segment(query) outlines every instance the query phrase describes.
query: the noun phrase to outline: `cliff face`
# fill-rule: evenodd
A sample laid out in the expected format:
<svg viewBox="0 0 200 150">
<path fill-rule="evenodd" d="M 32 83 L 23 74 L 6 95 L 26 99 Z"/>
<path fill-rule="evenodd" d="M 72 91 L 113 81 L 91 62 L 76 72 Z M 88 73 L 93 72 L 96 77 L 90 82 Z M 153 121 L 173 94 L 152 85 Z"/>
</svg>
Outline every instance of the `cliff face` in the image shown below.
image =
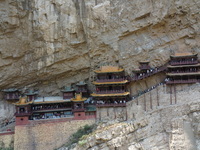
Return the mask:
<svg viewBox="0 0 200 150">
<path fill-rule="evenodd" d="M 100 124 L 98 129 L 96 131 L 82 139 L 78 143 L 72 150 L 162 150 L 200 150 L 200 135 L 199 137 L 200 129 L 200 119 L 199 121 L 200 113 L 200 102 L 199 98 L 200 94 L 199 88 L 200 84 L 190 86 L 186 87 L 177 87 L 177 94 L 176 92 L 177 103 L 174 105 L 174 94 L 172 95 L 173 99 L 173 104 L 170 106 L 170 97 L 171 93 L 167 92 L 168 88 L 165 86 L 157 87 L 160 92 L 160 105 L 158 106 L 154 103 L 157 99 L 152 97 L 153 105 L 153 109 L 148 109 L 149 107 L 147 104 L 147 111 L 144 111 L 143 99 L 141 96 L 139 99 L 139 105 L 136 105 L 136 100 L 133 100 L 127 103 L 127 109 L 128 117 L 127 121 L 119 123 L 114 123 L 114 121 L 109 122 L 106 124 Z M 58 150 L 68 150 L 64 147 Z M 146 103 L 148 104 L 150 100 L 146 99 Z M 149 97 L 147 93 L 146 97 Z"/>
<path fill-rule="evenodd" d="M 0 34 L 0 65 L 1 69 L 0 88 L 14 87 L 34 86 L 40 89 L 40 93 L 57 94 L 62 86 L 70 83 L 74 83 L 80 80 L 91 80 L 93 76 L 93 69 L 106 63 L 113 64 L 118 64 L 124 67 L 129 74 L 132 69 L 137 67 L 139 60 L 150 60 L 152 66 L 160 65 L 165 63 L 173 51 L 192 51 L 199 52 L 199 32 L 200 24 L 198 21 L 200 18 L 199 12 L 200 2 L 197 0 L 162 0 L 135 0 L 133 1 L 119 0 L 41 0 L 0 0 L 0 27 L 1 25 Z"/>
</svg>

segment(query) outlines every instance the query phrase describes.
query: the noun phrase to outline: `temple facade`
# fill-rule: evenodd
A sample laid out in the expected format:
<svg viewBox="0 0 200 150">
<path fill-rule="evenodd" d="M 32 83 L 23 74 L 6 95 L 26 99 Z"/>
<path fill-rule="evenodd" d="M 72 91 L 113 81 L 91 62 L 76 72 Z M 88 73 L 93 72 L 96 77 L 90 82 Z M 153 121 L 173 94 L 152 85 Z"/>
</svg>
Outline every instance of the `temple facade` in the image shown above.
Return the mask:
<svg viewBox="0 0 200 150">
<path fill-rule="evenodd" d="M 18 102 L 15 103 L 16 107 L 16 114 L 15 112 L 16 120 L 16 125 L 21 125 L 28 124 L 28 121 L 31 120 L 53 119 L 63 118 L 67 118 L 70 120 L 79 120 L 92 119 L 96 118 L 96 107 L 88 101 L 88 98 L 82 97 L 82 93 L 75 93 L 75 90 L 68 86 L 69 87 L 64 87 L 64 89 L 62 90 L 63 96 L 40 97 L 38 97 L 38 91 L 33 91 L 31 90 L 26 92 L 24 97 L 21 97 Z"/>
<path fill-rule="evenodd" d="M 4 93 L 4 100 L 12 102 L 14 101 L 18 101 L 20 96 L 20 90 L 16 88 L 12 88 L 8 89 L 5 89 L 1 91 Z"/>
<path fill-rule="evenodd" d="M 117 107 L 126 106 L 126 103 L 129 99 L 129 93 L 126 88 L 126 83 L 127 85 L 128 81 L 125 77 L 124 69 L 120 68 L 121 67 L 109 66 L 102 66 L 99 70 L 95 70 L 96 76 L 96 81 L 92 82 L 95 86 L 95 92 L 91 94 L 95 102 L 97 107 Z"/>
<path fill-rule="evenodd" d="M 198 57 L 197 54 L 187 53 L 175 53 L 175 55 L 171 55 L 170 57 L 170 61 L 168 67 L 167 65 L 166 83 L 169 84 L 173 84 L 190 83 L 195 83 L 200 81 L 200 65 L 198 61 Z"/>
</svg>

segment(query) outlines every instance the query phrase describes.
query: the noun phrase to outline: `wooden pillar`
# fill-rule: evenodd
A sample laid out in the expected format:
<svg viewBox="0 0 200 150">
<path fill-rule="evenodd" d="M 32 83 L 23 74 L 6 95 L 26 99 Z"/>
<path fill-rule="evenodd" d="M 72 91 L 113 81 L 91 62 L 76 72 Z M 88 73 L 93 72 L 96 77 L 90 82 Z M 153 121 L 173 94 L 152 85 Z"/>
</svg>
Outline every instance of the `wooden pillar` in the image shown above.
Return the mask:
<svg viewBox="0 0 200 150">
<path fill-rule="evenodd" d="M 157 96 L 157 106 L 161 105 L 159 103 L 159 97 L 158 92 L 158 88 L 156 88 Z"/>
<path fill-rule="evenodd" d="M 174 87 L 174 91 L 175 101 L 175 105 L 177 103 L 176 92 L 176 84 Z"/>
<path fill-rule="evenodd" d="M 114 111 L 114 119 L 116 119 L 116 114 L 115 107 L 113 107 Z"/>
<path fill-rule="evenodd" d="M 172 105 L 172 85 L 170 85 L 170 105 Z"/>
<path fill-rule="evenodd" d="M 150 92 L 150 108 L 153 109 L 152 106 L 152 99 L 151 90 Z"/>
<path fill-rule="evenodd" d="M 127 107 L 125 107 L 126 109 L 126 122 L 128 119 Z"/>
<path fill-rule="evenodd" d="M 99 119 L 101 122 L 101 111 L 99 107 Z"/>
<path fill-rule="evenodd" d="M 144 109 L 146 112 L 146 97 L 144 92 Z"/>
</svg>

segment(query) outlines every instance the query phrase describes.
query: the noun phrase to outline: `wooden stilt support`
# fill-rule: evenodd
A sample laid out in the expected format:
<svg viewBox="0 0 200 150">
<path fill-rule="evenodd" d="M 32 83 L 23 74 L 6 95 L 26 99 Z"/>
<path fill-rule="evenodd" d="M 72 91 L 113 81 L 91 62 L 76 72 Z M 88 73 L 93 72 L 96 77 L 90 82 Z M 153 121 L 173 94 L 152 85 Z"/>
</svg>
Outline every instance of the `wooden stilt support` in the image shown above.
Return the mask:
<svg viewBox="0 0 200 150">
<path fill-rule="evenodd" d="M 126 109 L 126 122 L 128 120 L 128 116 L 127 107 L 125 107 Z"/>
<path fill-rule="evenodd" d="M 177 103 L 176 92 L 176 84 L 174 87 L 174 91 L 175 101 L 175 105 Z"/>
<path fill-rule="evenodd" d="M 99 121 L 101 121 L 101 112 L 100 107 L 98 111 L 99 111 Z"/>
<path fill-rule="evenodd" d="M 113 108 L 114 110 L 114 119 L 116 119 L 116 114 L 115 107 Z"/>
<path fill-rule="evenodd" d="M 150 108 L 153 109 L 152 104 L 152 95 L 150 90 Z"/>
<path fill-rule="evenodd" d="M 107 109 L 107 116 L 109 116 L 109 108 L 105 108 Z"/>
<path fill-rule="evenodd" d="M 156 88 L 157 96 L 157 106 L 161 105 L 159 103 L 159 97 L 158 92 L 159 94 L 158 89 L 159 88 Z"/>
<path fill-rule="evenodd" d="M 136 99 L 137 102 L 137 106 L 139 104 L 138 97 L 136 98 L 137 100 Z"/>
<path fill-rule="evenodd" d="M 172 105 L 172 85 L 170 85 L 170 105 Z"/>
<path fill-rule="evenodd" d="M 144 93 L 144 109 L 146 112 L 146 97 Z"/>
</svg>

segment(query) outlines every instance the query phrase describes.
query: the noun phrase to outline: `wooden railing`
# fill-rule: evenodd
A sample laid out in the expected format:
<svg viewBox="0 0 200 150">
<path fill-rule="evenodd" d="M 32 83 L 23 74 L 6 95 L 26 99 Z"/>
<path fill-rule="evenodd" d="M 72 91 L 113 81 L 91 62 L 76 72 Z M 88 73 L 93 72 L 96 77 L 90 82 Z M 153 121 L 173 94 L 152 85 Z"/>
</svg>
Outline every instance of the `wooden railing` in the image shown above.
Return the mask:
<svg viewBox="0 0 200 150">
<path fill-rule="evenodd" d="M 75 108 L 71 111 L 76 112 L 81 112 L 87 110 L 84 108 Z"/>
<path fill-rule="evenodd" d="M 113 78 L 115 79 L 98 79 L 95 81 L 100 83 L 103 82 L 117 82 L 124 81 L 126 79 L 124 78 L 117 79 Z"/>
<path fill-rule="evenodd" d="M 151 91 L 161 85 L 165 84 L 167 82 L 163 81 L 153 86 L 152 87 L 140 92 L 133 96 L 133 99 L 135 99 L 139 97 L 140 96 L 141 96 L 146 93 Z"/>
<path fill-rule="evenodd" d="M 96 94 L 111 94 L 120 93 L 124 93 L 126 91 L 124 90 L 108 90 L 104 91 L 97 91 Z"/>
<path fill-rule="evenodd" d="M 18 100 L 19 98 L 19 96 L 5 96 L 4 99 L 7 100 Z"/>
<path fill-rule="evenodd" d="M 20 112 L 22 113 L 15 113 L 15 116 L 28 116 L 32 115 L 32 112 L 26 112 L 28 113 L 24 112 Z"/>
<path fill-rule="evenodd" d="M 196 61 L 184 61 L 174 62 L 172 61 L 168 64 L 173 65 L 186 65 L 189 64 L 187 65 L 192 64 L 197 64 L 198 63 L 197 59 Z"/>
<path fill-rule="evenodd" d="M 170 81 L 166 81 L 166 84 L 174 84 L 187 83 L 193 83 L 200 82 L 200 80 L 196 79 L 191 79 L 189 80 L 178 80 Z"/>
<path fill-rule="evenodd" d="M 199 70 L 189 71 L 191 70 L 183 71 L 178 70 L 176 71 L 171 71 L 167 73 L 192 73 L 199 72 Z"/>
<path fill-rule="evenodd" d="M 116 103 L 111 103 L 109 104 L 96 104 L 96 107 L 125 107 L 126 105 L 126 103 L 122 103 L 114 104 Z"/>
<path fill-rule="evenodd" d="M 54 111 L 58 110 L 69 109 L 71 109 L 71 107 L 60 107 L 58 108 L 44 108 L 36 109 L 32 109 L 33 112 L 38 111 L 49 111 L 56 110 Z"/>
<path fill-rule="evenodd" d="M 132 80 L 130 81 L 135 81 L 143 79 L 151 76 L 157 73 L 165 71 L 167 69 L 167 65 L 168 63 L 165 64 L 165 65 L 158 67 L 150 69 L 149 72 L 143 73 L 145 72 L 141 72 L 141 75 L 136 75 L 130 79 Z"/>
</svg>

